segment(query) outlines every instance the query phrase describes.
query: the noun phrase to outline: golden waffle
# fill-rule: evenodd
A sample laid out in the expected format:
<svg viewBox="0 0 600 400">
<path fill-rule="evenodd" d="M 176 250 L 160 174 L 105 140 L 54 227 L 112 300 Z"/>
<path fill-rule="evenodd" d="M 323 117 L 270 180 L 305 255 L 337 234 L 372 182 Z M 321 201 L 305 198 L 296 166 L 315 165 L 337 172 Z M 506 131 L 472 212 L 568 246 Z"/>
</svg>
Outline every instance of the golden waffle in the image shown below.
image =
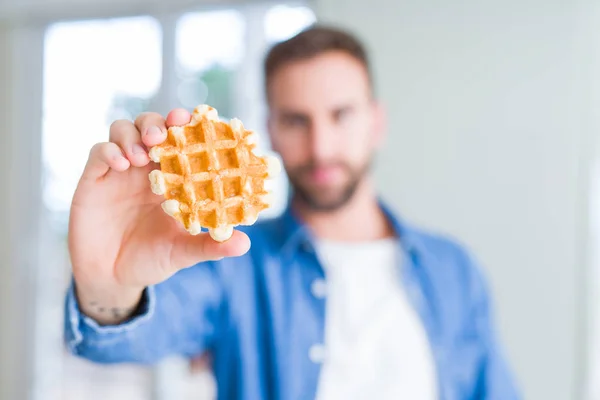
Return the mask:
<svg viewBox="0 0 600 400">
<path fill-rule="evenodd" d="M 271 194 L 264 189 L 265 180 L 276 175 L 280 170 L 280 163 L 275 157 L 258 156 L 253 152 L 257 138 L 256 133 L 246 130 L 240 120 L 234 118 L 228 123 L 219 121 L 217 111 L 210 106 L 200 105 L 193 111 L 191 123 L 183 126 L 169 127 L 166 141 L 150 149 L 149 154 L 152 161 L 160 163 L 160 170 L 153 170 L 149 176 L 152 191 L 158 195 L 164 195 L 166 200 L 162 204 L 163 210 L 181 223 L 190 234 L 195 235 L 201 232 L 202 227 L 207 228 L 212 238 L 218 241 L 225 241 L 231 237 L 234 227 L 238 225 L 251 225 L 257 220 L 259 212 L 271 205 Z"/>
</svg>

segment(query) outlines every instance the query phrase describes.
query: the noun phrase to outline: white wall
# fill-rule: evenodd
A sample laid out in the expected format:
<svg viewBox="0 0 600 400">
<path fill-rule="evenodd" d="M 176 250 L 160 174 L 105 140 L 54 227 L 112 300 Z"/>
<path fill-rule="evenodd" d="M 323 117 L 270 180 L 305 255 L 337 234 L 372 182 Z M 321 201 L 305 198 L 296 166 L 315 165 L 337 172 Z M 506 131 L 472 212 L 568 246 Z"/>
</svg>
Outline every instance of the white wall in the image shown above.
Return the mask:
<svg viewBox="0 0 600 400">
<path fill-rule="evenodd" d="M 0 180 L 2 187 L 0 198 L 0 400 L 29 399 L 33 370 L 34 293 L 36 268 L 40 265 L 38 249 L 40 190 L 40 154 L 41 142 L 39 138 L 41 115 L 41 87 L 42 31 L 33 29 L 23 29 L 14 25 L 4 24 L 0 21 L 0 143 Z"/>
<path fill-rule="evenodd" d="M 470 246 L 482 263 L 490 279 L 496 301 L 500 332 L 527 399 L 580 399 L 585 362 L 586 286 L 586 199 L 593 119 L 589 90 L 591 75 L 589 55 L 600 50 L 591 48 L 590 34 L 600 36 L 600 29 L 591 30 L 592 0 L 566 2 L 538 0 L 491 2 L 473 0 L 438 2 L 398 0 L 373 0 L 367 1 L 321 0 L 317 2 L 319 17 L 354 29 L 366 40 L 374 56 L 379 91 L 389 110 L 390 130 L 388 145 L 381 153 L 377 170 L 378 183 L 384 195 L 394 203 L 406 218 L 430 228 L 453 234 Z"/>
<path fill-rule="evenodd" d="M 6 223 L 1 223 L 0 228 L 0 273 L 2 277 L 0 281 L 0 399 L 8 399 L 11 388 L 11 378 L 9 364 L 2 360 L 8 360 L 10 355 L 11 337 L 10 322 L 13 311 L 11 299 L 12 287 L 10 277 L 10 232 Z M 7 171 L 9 164 L 10 153 L 2 149 L 10 149 L 11 135 L 0 134 L 0 181 L 6 182 L 9 178 Z M 10 132 L 8 107 L 10 95 L 9 88 L 3 86 L 0 95 L 0 132 Z M 0 59 L 5 60 L 10 48 L 7 32 L 7 27 L 0 25 Z M 0 221 L 9 221 L 9 200 L 4 190 L 0 196 Z M 1 62 L 0 67 L 0 82 L 6 82 L 10 72 L 10 62 Z"/>
<path fill-rule="evenodd" d="M 23 328 L 21 306 L 16 303 L 18 284 L 14 265 L 15 257 L 14 246 L 13 211 L 14 199 L 12 195 L 12 191 L 14 180 L 11 172 L 13 163 L 12 149 L 15 142 L 14 135 L 10 134 L 15 128 L 13 98 L 14 91 L 10 83 L 15 74 L 13 60 L 14 46 L 12 30 L 8 25 L 0 25 L 0 60 L 0 81 L 2 85 L 0 92 L 0 145 L 0 180 L 4 188 L 0 193 L 0 292 L 0 399 L 7 399 L 18 398 L 25 393 L 20 389 L 24 386 L 25 372 L 25 358 L 20 356 L 19 350 L 23 344 L 19 339 L 19 332 Z"/>
</svg>

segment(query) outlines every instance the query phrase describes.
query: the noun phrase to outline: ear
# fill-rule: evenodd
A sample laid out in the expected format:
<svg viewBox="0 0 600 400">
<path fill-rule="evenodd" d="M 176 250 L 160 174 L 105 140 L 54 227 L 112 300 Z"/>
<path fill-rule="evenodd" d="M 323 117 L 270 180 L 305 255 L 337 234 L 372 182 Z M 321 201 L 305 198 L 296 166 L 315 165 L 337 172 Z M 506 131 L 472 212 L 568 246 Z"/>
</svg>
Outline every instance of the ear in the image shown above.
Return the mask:
<svg viewBox="0 0 600 400">
<path fill-rule="evenodd" d="M 373 139 L 375 148 L 380 148 L 384 143 L 386 138 L 388 125 L 387 116 L 386 110 L 383 105 L 379 101 L 375 100 L 373 104 Z"/>
</svg>

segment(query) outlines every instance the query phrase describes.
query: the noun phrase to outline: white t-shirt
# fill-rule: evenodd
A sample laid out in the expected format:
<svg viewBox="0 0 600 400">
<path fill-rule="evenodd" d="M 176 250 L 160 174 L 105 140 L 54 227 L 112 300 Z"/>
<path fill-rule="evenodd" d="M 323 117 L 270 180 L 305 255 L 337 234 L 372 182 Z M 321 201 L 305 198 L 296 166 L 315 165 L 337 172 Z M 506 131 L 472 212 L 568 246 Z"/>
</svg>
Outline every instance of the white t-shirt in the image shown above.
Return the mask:
<svg viewBox="0 0 600 400">
<path fill-rule="evenodd" d="M 364 243 L 339 243 L 321 240 L 316 243 L 317 254 L 325 270 L 326 284 L 321 289 L 326 297 L 326 317 L 323 361 L 317 394 L 317 400 L 388 399 L 433 400 L 437 398 L 437 380 L 427 337 L 418 315 L 408 301 L 402 288 L 400 273 L 401 253 L 396 239 L 392 238 Z"/>
</svg>

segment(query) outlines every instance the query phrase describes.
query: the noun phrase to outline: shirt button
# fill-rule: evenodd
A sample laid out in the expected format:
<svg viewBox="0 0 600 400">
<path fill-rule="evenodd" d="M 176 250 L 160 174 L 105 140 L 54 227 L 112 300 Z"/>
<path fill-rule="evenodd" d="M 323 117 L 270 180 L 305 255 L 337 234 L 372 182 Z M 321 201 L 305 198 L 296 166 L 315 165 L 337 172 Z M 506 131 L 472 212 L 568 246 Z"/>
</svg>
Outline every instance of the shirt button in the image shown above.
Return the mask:
<svg viewBox="0 0 600 400">
<path fill-rule="evenodd" d="M 309 359 L 314 363 L 319 364 L 324 362 L 326 354 L 326 350 L 324 346 L 319 344 L 314 344 L 316 345 L 311 346 L 309 350 Z"/>
<path fill-rule="evenodd" d="M 327 286 L 326 282 L 322 279 L 316 279 L 312 282 L 311 287 L 311 291 L 313 295 L 314 296 L 319 299 L 321 299 L 325 297 L 327 292 Z"/>
</svg>

